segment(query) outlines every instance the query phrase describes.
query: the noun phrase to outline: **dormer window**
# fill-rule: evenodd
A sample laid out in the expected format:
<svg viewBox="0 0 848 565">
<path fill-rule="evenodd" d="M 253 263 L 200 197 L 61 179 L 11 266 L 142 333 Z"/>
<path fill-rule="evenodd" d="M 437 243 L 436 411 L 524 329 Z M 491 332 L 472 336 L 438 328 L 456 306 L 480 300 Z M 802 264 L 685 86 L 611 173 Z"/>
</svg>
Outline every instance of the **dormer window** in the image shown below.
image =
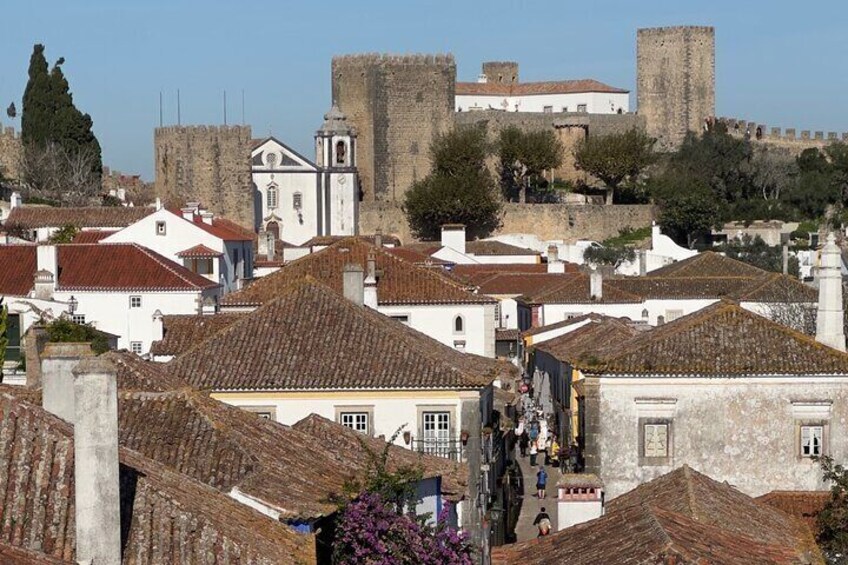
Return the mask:
<svg viewBox="0 0 848 565">
<path fill-rule="evenodd" d="M 346 145 L 344 141 L 338 141 L 336 144 L 336 164 L 346 164 Z"/>
</svg>

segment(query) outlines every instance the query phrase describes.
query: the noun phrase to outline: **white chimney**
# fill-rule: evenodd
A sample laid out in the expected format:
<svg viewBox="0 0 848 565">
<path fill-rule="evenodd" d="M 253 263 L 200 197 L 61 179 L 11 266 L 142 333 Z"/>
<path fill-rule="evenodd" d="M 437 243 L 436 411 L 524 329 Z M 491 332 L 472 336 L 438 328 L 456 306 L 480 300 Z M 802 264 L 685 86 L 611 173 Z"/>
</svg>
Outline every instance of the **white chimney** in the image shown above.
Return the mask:
<svg viewBox="0 0 848 565">
<path fill-rule="evenodd" d="M 152 337 L 153 341 L 158 341 L 164 339 L 164 325 L 163 314 L 158 308 L 153 314 L 152 318 L 153 326 Z"/>
<path fill-rule="evenodd" d="M 37 270 L 45 270 L 55 275 L 58 273 L 57 256 L 57 247 L 54 245 L 39 245 L 37 248 L 37 262 L 36 266 Z"/>
<path fill-rule="evenodd" d="M 45 345 L 41 358 L 42 398 L 42 408 L 70 423 L 74 423 L 75 417 L 73 368 L 84 358 L 94 356 L 89 343 L 60 343 L 50 342 Z"/>
<path fill-rule="evenodd" d="M 58 268 L 57 261 L 57 247 L 54 245 L 40 245 L 36 247 L 37 271 L 34 278 L 34 297 L 43 300 L 52 300 L 56 289 Z"/>
<path fill-rule="evenodd" d="M 360 307 L 364 304 L 364 292 L 363 269 L 359 264 L 345 264 L 343 272 L 343 293 L 344 297 Z"/>
<path fill-rule="evenodd" d="M 116 369 L 112 364 L 101 358 L 91 358 L 83 359 L 73 370 L 73 391 L 75 412 L 74 433 L 76 556 L 77 562 L 97 564 L 119 564 L 121 560 L 120 497 L 119 480 L 117 394 Z"/>
<path fill-rule="evenodd" d="M 189 205 L 180 209 L 183 217 L 183 218 L 189 221 L 194 221 L 194 219 L 196 208 Z"/>
<path fill-rule="evenodd" d="M 604 489 L 603 484 L 597 476 L 592 474 L 564 474 L 558 483 L 557 531 L 601 517 L 604 513 Z"/>
<path fill-rule="evenodd" d="M 381 229 L 377 229 L 374 236 L 374 244 L 377 248 L 381 248 L 383 245 L 382 231 Z"/>
<path fill-rule="evenodd" d="M 565 263 L 559 259 L 557 246 L 552 244 L 547 247 L 547 272 L 552 273 L 561 274 L 565 273 Z"/>
<path fill-rule="evenodd" d="M 486 74 L 482 73 L 478 75 L 477 82 L 479 83 L 483 83 L 483 84 L 488 82 L 488 78 Z"/>
<path fill-rule="evenodd" d="M 637 253 L 639 265 L 639 276 L 645 276 L 647 272 L 647 250 L 638 250 Z"/>
<path fill-rule="evenodd" d="M 841 351 L 846 351 L 844 328 L 844 317 L 842 297 L 841 256 L 840 248 L 836 245 L 833 233 L 829 233 L 825 244 L 822 248 L 820 256 L 820 264 L 818 272 L 819 294 L 817 320 L 816 341 Z"/>
<path fill-rule="evenodd" d="M 466 252 L 466 237 L 465 226 L 461 224 L 446 224 L 441 227 L 441 245 L 444 247 L 448 247 L 460 253 L 465 254 Z"/>
<path fill-rule="evenodd" d="M 600 270 L 596 269 L 592 269 L 589 276 L 590 282 L 590 296 L 592 299 L 599 300 L 603 298 L 603 276 Z"/>
<path fill-rule="evenodd" d="M 162 209 L 162 203 L 160 198 L 158 196 L 155 201 L 155 210 L 157 210 L 157 211 Z"/>
<path fill-rule="evenodd" d="M 200 213 L 202 220 L 205 224 L 212 225 L 213 221 L 214 215 L 212 212 L 204 211 Z"/>
<path fill-rule="evenodd" d="M 661 235 L 661 231 L 660 226 L 657 225 L 656 222 L 652 222 L 652 240 L 651 249 L 656 251 L 657 247 L 657 238 Z"/>
<path fill-rule="evenodd" d="M 10 201 L 10 210 L 17 208 L 22 206 L 22 197 L 20 193 L 16 191 L 11 194 Z"/>
<path fill-rule="evenodd" d="M 376 273 L 376 257 L 373 250 L 368 252 L 366 274 L 364 281 L 364 295 L 363 302 L 365 306 L 376 310 L 378 306 L 377 284 Z"/>
</svg>

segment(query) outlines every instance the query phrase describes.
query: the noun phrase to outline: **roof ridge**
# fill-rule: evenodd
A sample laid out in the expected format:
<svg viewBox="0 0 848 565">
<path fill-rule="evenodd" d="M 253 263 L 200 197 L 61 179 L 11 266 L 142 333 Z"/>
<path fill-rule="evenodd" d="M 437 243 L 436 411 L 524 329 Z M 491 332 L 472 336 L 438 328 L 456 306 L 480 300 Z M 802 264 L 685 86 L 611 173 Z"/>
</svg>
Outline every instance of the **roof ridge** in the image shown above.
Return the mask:
<svg viewBox="0 0 848 565">
<path fill-rule="evenodd" d="M 702 517 L 694 490 L 693 479 L 694 479 L 690 468 L 687 464 L 683 464 L 682 470 L 686 492 L 686 502 L 692 516 L 696 520 L 700 521 Z"/>
<path fill-rule="evenodd" d="M 188 285 L 194 288 L 203 288 L 191 281 L 184 275 L 170 265 L 166 264 L 169 262 L 176 266 L 177 264 L 149 249 L 137 243 L 131 242 L 130 245 L 139 250 L 162 267 L 164 268 L 179 278 Z M 89 244 L 92 245 L 100 245 L 98 244 Z"/>
</svg>

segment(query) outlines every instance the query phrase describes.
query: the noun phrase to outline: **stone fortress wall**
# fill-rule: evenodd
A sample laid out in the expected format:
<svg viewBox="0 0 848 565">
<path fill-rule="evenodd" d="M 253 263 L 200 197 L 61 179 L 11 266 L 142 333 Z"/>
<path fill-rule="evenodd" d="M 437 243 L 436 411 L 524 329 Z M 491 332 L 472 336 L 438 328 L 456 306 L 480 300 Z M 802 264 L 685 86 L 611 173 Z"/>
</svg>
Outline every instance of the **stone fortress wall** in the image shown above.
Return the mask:
<svg viewBox="0 0 848 565">
<path fill-rule="evenodd" d="M 7 179 L 20 180 L 20 162 L 22 155 L 22 142 L 20 133 L 16 131 L 14 127 L 4 127 L 0 123 L 0 176 Z"/>
<path fill-rule="evenodd" d="M 223 216 L 249 229 L 255 229 L 254 196 L 251 173 L 250 156 L 252 146 L 251 127 L 236 125 L 232 126 L 172 126 L 156 128 L 154 135 L 155 161 L 155 193 L 166 205 L 181 206 L 190 201 L 197 201 L 217 216 Z"/>
<path fill-rule="evenodd" d="M 357 131 L 357 162 L 363 201 L 402 201 L 406 191 L 416 179 L 426 176 L 430 170 L 429 145 L 434 136 L 450 130 L 453 124 L 456 72 L 456 66 L 452 55 L 396 55 L 365 54 L 333 57 L 332 63 L 332 98 Z"/>
<path fill-rule="evenodd" d="M 715 115 L 715 33 L 713 27 L 686 26 L 638 29 L 637 34 L 637 101 L 638 113 L 645 118 L 648 134 L 657 139 L 657 148 L 661 150 L 672 150 L 679 146 L 688 131 L 700 131 L 705 119 Z"/>
<path fill-rule="evenodd" d="M 848 132 L 831 132 L 803 130 L 792 128 L 771 127 L 760 123 L 735 118 L 719 117 L 717 121 L 726 125 L 728 133 L 736 137 L 743 138 L 748 137 L 752 143 L 760 143 L 788 150 L 794 154 L 798 154 L 808 148 L 822 148 L 829 144 L 837 141 L 848 142 Z"/>
</svg>

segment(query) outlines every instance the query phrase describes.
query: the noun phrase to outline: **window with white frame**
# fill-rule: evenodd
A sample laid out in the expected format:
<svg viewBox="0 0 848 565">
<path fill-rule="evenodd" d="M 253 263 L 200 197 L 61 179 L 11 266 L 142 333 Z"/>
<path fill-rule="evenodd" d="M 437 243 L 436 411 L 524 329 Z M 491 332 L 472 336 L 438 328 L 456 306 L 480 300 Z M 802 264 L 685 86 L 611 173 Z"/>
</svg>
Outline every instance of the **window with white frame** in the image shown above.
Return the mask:
<svg viewBox="0 0 848 565">
<path fill-rule="evenodd" d="M 142 304 L 142 297 L 137 295 L 134 295 L 129 297 L 129 307 L 132 308 L 141 308 Z"/>
<path fill-rule="evenodd" d="M 166 234 L 166 223 L 163 221 L 157 221 L 155 225 L 156 235 L 161 236 L 167 235 Z"/>
<path fill-rule="evenodd" d="M 340 415 L 340 423 L 345 426 L 350 428 L 358 432 L 366 434 L 369 432 L 369 414 L 366 412 L 342 412 Z"/>
<path fill-rule="evenodd" d="M 138 341 L 134 341 L 130 343 L 130 348 L 131 352 L 135 354 L 140 355 L 142 354 L 143 350 L 142 342 Z"/>
<path fill-rule="evenodd" d="M 451 416 L 450 412 L 444 411 L 426 411 L 421 414 L 421 437 L 422 441 L 421 450 L 427 453 L 436 455 L 445 456 L 451 451 Z"/>
<path fill-rule="evenodd" d="M 801 441 L 801 457 L 818 457 L 823 455 L 824 426 L 820 425 L 803 425 L 800 427 Z"/>
<path fill-rule="evenodd" d="M 269 184 L 266 189 L 266 197 L 267 207 L 270 209 L 276 209 L 278 204 L 278 190 L 276 184 Z"/>
<path fill-rule="evenodd" d="M 669 456 L 668 430 L 669 430 L 668 424 L 644 424 L 644 447 L 643 456 L 647 458 L 664 458 Z"/>
<path fill-rule="evenodd" d="M 587 105 L 585 104 L 578 104 L 577 107 L 577 112 L 586 113 L 587 111 Z"/>
<path fill-rule="evenodd" d="M 74 314 L 73 313 L 72 318 L 73 323 L 82 325 L 86 323 L 86 319 L 84 314 Z"/>
</svg>

